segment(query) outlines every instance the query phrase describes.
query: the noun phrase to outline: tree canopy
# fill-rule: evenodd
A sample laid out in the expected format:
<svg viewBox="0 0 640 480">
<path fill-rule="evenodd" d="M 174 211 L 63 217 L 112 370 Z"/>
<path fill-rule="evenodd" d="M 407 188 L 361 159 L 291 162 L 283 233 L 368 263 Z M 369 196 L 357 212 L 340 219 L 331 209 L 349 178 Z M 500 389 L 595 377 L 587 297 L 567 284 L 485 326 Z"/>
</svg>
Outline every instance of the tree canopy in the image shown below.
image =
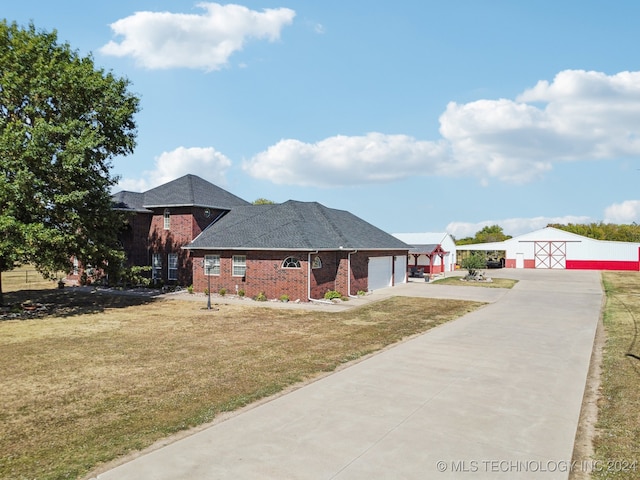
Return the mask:
<svg viewBox="0 0 640 480">
<path fill-rule="evenodd" d="M 547 226 L 552 227 L 594 239 L 611 241 L 640 242 L 640 225 L 636 224 L 617 224 L 599 222 L 587 224 L 550 224 Z"/>
<path fill-rule="evenodd" d="M 264 198 L 261 197 L 253 201 L 252 204 L 257 205 L 269 205 L 277 203 L 273 201 L 268 199 Z"/>
<path fill-rule="evenodd" d="M 486 226 L 476 233 L 474 237 L 467 237 L 456 241 L 456 244 L 461 245 L 481 243 L 501 242 L 508 239 L 512 238 L 511 236 L 504 234 L 502 227 L 498 225 L 494 225 L 490 226 Z"/>
<path fill-rule="evenodd" d="M 110 189 L 118 180 L 111 172 L 113 157 L 132 153 L 135 146 L 136 128 L 134 116 L 139 109 L 139 99 L 128 91 L 129 81 L 95 67 L 92 56 L 82 57 L 66 43 L 58 43 L 57 32 L 38 31 L 32 23 L 26 29 L 4 20 L 0 22 L 0 229 L 3 233 L 0 243 L 0 272 L 13 268 L 16 262 L 30 262 L 43 273 L 50 276 L 56 271 L 68 269 L 72 255 L 85 264 L 101 267 L 117 254 L 117 219 L 111 205 Z"/>
</svg>

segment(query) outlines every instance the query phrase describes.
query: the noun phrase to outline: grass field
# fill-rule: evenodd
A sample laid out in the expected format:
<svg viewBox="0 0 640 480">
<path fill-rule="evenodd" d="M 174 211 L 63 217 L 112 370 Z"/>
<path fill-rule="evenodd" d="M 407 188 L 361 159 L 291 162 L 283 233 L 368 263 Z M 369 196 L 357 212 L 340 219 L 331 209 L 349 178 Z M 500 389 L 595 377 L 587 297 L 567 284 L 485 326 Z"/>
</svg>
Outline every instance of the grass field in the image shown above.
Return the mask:
<svg viewBox="0 0 640 480">
<path fill-rule="evenodd" d="M 2 272 L 2 292 L 12 292 L 29 289 L 42 289 L 57 288 L 57 281 L 55 280 L 44 279 L 31 265 L 25 265 L 6 272 Z"/>
<path fill-rule="evenodd" d="M 634 480 L 640 478 L 640 342 L 639 336 L 640 308 L 640 278 L 637 272 L 604 272 L 603 277 L 607 298 L 603 319 L 606 335 L 606 342 L 603 353 L 600 394 L 598 405 L 597 435 L 594 444 L 596 460 L 593 477 L 600 479 L 625 479 Z"/>
<path fill-rule="evenodd" d="M 48 315 L 36 318 L 0 321 L 0 389 L 3 404 L 0 413 L 0 479 L 62 479 L 82 477 L 98 465 L 147 446 L 168 435 L 212 420 L 218 413 L 233 410 L 299 382 L 305 381 L 376 350 L 452 319 L 478 307 L 478 303 L 398 297 L 341 313 L 218 304 L 217 310 L 209 311 L 197 302 L 105 295 L 70 288 L 6 292 L 5 302 L 39 301 L 48 307 Z"/>
</svg>

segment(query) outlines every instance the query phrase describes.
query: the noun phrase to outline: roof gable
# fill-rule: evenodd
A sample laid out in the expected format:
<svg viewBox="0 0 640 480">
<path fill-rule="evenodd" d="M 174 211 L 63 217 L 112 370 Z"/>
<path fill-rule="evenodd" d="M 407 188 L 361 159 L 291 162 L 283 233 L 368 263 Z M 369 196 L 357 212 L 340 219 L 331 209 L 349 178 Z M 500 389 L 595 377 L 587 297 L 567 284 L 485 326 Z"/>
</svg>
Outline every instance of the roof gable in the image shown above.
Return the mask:
<svg viewBox="0 0 640 480">
<path fill-rule="evenodd" d="M 213 184 L 195 175 L 189 174 L 149 190 L 144 193 L 144 208 L 150 208 L 180 206 L 196 206 L 223 209 L 227 210 L 237 206 L 248 205 L 248 202 Z"/>
<path fill-rule="evenodd" d="M 253 205 L 235 208 L 200 234 L 187 248 L 194 249 L 292 249 L 297 250 L 372 249 L 409 249 L 408 245 L 347 211 L 328 208 L 316 202 L 301 202 L 291 200 L 281 204 L 265 205 Z"/>
</svg>

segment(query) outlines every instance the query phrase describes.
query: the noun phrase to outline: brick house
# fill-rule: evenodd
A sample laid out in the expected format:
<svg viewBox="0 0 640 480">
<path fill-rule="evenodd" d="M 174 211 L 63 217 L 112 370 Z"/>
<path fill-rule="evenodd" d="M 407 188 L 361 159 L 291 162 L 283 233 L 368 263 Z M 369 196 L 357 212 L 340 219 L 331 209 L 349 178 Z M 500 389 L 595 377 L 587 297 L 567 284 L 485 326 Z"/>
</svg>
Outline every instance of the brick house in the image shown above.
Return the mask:
<svg viewBox="0 0 640 480">
<path fill-rule="evenodd" d="M 233 208 L 183 248 L 190 253 L 194 290 L 201 291 L 210 288 L 213 293 L 224 287 L 230 294 L 242 290 L 249 298 L 263 292 L 270 300 L 285 294 L 291 299 L 305 301 L 322 299 L 327 291 L 334 290 L 344 295 L 356 295 L 358 291 L 367 291 L 406 282 L 408 245 L 347 211 L 332 209 L 315 202 L 300 202 L 291 200 L 281 204 L 240 206 Z"/>
<path fill-rule="evenodd" d="M 177 179 L 142 193 L 123 191 L 113 194 L 114 208 L 125 213 L 125 225 L 120 235 L 120 239 L 127 258 L 128 265 L 151 266 L 151 275 L 154 280 L 169 283 L 189 285 L 193 282 L 190 253 L 182 248 L 193 240 L 207 227 L 235 207 L 249 205 L 248 202 L 194 175 L 186 175 Z"/>
<path fill-rule="evenodd" d="M 112 196 L 114 208 L 124 214 L 125 224 L 121 227 L 120 240 L 129 266 L 150 266 L 152 280 L 166 284 L 193 285 L 195 291 L 202 292 L 209 287 L 213 293 L 223 288 L 232 294 L 242 290 L 250 297 L 262 292 L 269 298 L 278 298 L 285 293 L 293 300 L 305 301 L 323 298 L 326 291 L 335 290 L 344 295 L 355 295 L 359 291 L 368 291 L 405 282 L 409 245 L 346 211 L 328 208 L 318 203 L 290 201 L 281 204 L 254 205 L 194 175 L 186 175 L 145 192 L 120 191 Z M 80 279 L 82 268 L 78 266 L 66 279 L 73 283 Z"/>
</svg>

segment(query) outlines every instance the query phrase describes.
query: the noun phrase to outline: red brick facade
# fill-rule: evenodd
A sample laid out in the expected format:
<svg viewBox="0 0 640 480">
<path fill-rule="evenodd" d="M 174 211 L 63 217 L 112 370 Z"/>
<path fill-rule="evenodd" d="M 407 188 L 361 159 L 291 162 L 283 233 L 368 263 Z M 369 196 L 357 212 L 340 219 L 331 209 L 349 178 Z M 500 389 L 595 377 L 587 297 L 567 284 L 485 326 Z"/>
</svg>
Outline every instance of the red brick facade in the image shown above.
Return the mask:
<svg viewBox="0 0 640 480">
<path fill-rule="evenodd" d="M 223 288 L 230 294 L 235 294 L 241 289 L 247 297 L 252 298 L 263 292 L 268 299 L 277 299 L 284 294 L 292 300 L 308 301 L 310 299 L 322 299 L 327 291 L 335 290 L 344 295 L 355 295 L 360 291 L 368 291 L 368 257 L 399 255 L 406 255 L 406 251 L 376 251 L 349 253 L 349 251 L 337 250 L 314 253 L 290 251 L 192 251 L 193 279 L 194 291 L 204 292 L 209 286 L 213 294 Z M 204 268 L 204 255 L 220 255 L 220 274 L 206 276 Z M 246 269 L 245 276 L 233 276 L 233 256 L 234 256 L 246 256 Z M 299 260 L 300 268 L 283 268 L 283 261 L 290 257 L 294 257 Z M 320 260 L 314 265 L 318 268 L 309 268 L 309 260 L 313 266 L 317 256 Z M 309 271 L 312 279 L 309 285 Z"/>
<path fill-rule="evenodd" d="M 157 277 L 164 282 L 175 283 L 182 285 L 189 285 L 193 283 L 192 272 L 192 262 L 189 252 L 181 248 L 188 244 L 222 213 L 222 211 L 197 207 L 173 207 L 153 209 L 153 213 L 134 213 L 129 216 L 126 227 L 120 239 L 127 257 L 127 265 L 151 266 L 153 254 L 160 254 L 162 268 L 157 271 Z M 169 254 L 178 254 L 177 280 L 169 280 Z M 168 229 L 165 229 L 165 210 L 168 215 Z"/>
</svg>

